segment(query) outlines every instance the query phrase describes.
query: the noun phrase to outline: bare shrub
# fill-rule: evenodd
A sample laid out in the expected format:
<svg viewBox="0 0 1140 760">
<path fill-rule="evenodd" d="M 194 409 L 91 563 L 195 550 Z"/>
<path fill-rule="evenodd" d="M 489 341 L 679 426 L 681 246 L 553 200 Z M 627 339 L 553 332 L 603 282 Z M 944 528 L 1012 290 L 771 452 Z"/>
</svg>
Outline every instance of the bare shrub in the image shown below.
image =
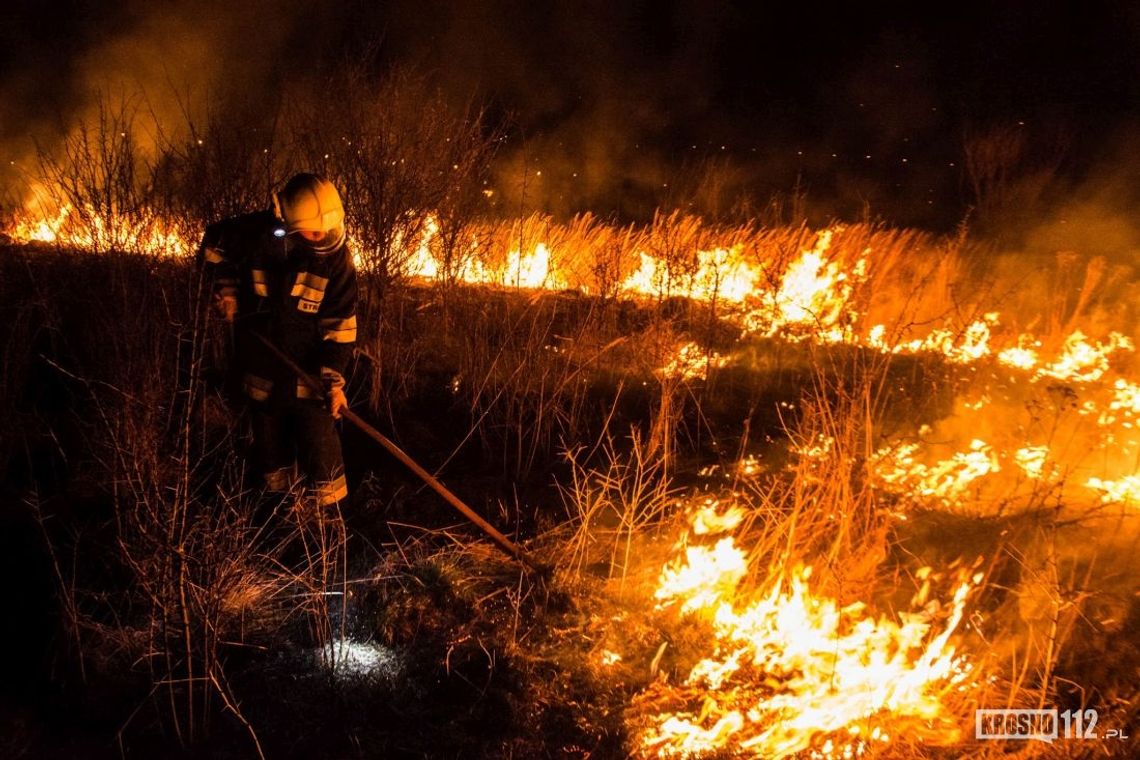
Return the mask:
<svg viewBox="0 0 1140 760">
<path fill-rule="evenodd" d="M 135 136 L 140 110 L 137 100 L 128 98 L 113 100 L 107 95 L 99 99 L 94 117 L 75 125 L 57 149 L 41 148 L 38 153 L 39 180 L 35 186 L 35 202 L 47 218 L 55 218 L 67 238 L 83 242 L 82 248 L 92 251 L 135 251 L 149 239 L 153 229 L 163 221 L 157 218 L 159 210 L 150 203 L 150 174 L 140 154 Z"/>
<path fill-rule="evenodd" d="M 481 185 L 495 142 L 495 132 L 485 132 L 483 115 L 473 107 L 456 112 L 437 94 L 432 93 L 420 78 L 398 71 L 377 80 L 361 65 L 341 67 L 323 82 L 316 97 L 304 92 L 287 95 L 285 112 L 293 162 L 327 174 L 342 190 L 365 272 L 375 275 L 382 285 L 403 276 L 407 261 L 422 241 L 430 213 L 436 215 L 436 224 L 447 239 L 458 242 L 464 226 L 479 206 Z"/>
<path fill-rule="evenodd" d="M 283 166 L 282 137 L 276 114 L 239 121 L 215 109 L 208 109 L 201 124 L 190 120 L 179 133 L 164 138 L 160 159 L 154 169 L 154 204 L 172 221 L 178 221 L 188 232 L 187 239 L 195 243 L 205 223 L 269 207 L 271 193 L 283 182 L 290 168 Z"/>
<path fill-rule="evenodd" d="M 590 454 L 582 447 L 567 449 L 565 455 L 570 467 L 570 484 L 559 486 L 574 534 L 567 543 L 568 556 L 559 564 L 567 573 L 578 574 L 599 555 L 605 558 L 609 578 L 619 578 L 623 586 L 627 574 L 635 563 L 631 554 L 635 537 L 664 518 L 675 492 L 665 474 L 662 460 L 647 449 L 635 428 L 630 434 L 629 445 L 620 450 L 613 439 L 607 437 L 601 444 L 599 464 L 592 464 L 586 461 Z"/>
<path fill-rule="evenodd" d="M 1022 124 L 1005 124 L 968 131 L 964 139 L 966 172 L 975 201 L 978 224 L 995 237 L 1008 240 L 1023 231 L 1021 227 L 1041 205 L 1054 185 L 1068 146 L 1069 137 L 1063 130 L 1056 130 L 1044 139 L 1031 140 L 1029 128 Z"/>
</svg>

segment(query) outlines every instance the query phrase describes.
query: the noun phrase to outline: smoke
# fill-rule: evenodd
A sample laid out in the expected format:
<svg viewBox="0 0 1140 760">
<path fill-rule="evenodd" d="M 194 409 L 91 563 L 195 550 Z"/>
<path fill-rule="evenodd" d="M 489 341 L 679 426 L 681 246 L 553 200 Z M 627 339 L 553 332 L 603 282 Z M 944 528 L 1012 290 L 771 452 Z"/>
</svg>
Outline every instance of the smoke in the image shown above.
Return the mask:
<svg viewBox="0 0 1140 760">
<path fill-rule="evenodd" d="M 886 14 L 855 6 L 823 12 L 809 4 L 712 4 L 691 0 L 650 3 L 541 3 L 513 0 L 318 3 L 313 0 L 149 3 L 137 0 L 112 5 L 80 0 L 50 8 L 24 0 L 0 31 L 0 147 L 4 159 L 0 182 L 10 185 L 34 153 L 33 139 L 49 145 L 92 109 L 97 97 L 136 97 L 168 131 L 210 108 L 244 114 L 272 107 L 280 92 L 343 60 L 361 60 L 418 71 L 457 107 L 486 106 L 490 120 L 510 124 L 492 182 L 502 211 L 513 214 L 539 208 L 563 215 L 585 210 L 637 219 L 666 204 L 712 214 L 762 206 L 771 196 L 806 192 L 813 221 L 860 216 L 865 210 L 899 223 L 952 229 L 973 199 L 962 162 L 964 125 L 1071 117 L 1085 125 L 1133 114 L 1140 13 L 1083 13 L 1074 20 L 1058 9 L 1029 14 L 968 4 L 943 15 L 917 6 Z M 1073 148 L 1088 155 L 1102 148 L 1094 138 Z"/>
<path fill-rule="evenodd" d="M 715 90 L 716 38 L 721 19 L 688 3 L 636 5 L 594 1 L 581 4 L 537 4 L 512 0 L 494 0 L 477 4 L 433 3 L 422 9 L 436 33 L 427 35 L 417 25 L 420 14 L 394 13 L 387 42 L 396 47 L 395 56 L 415 60 L 434 74 L 441 88 L 456 102 L 472 98 L 490 105 L 493 116 L 504 117 L 514 129 L 502 152 L 495 184 L 503 197 L 503 206 L 514 211 L 540 207 L 562 214 L 589 209 L 644 214 L 667 187 L 669 171 L 695 134 L 712 123 L 710 101 Z M 402 47 L 410 38 L 427 41 L 412 51 Z"/>
<path fill-rule="evenodd" d="M 1135 212 L 1140 196 L 1140 189 L 1136 182 L 1140 152 L 1140 124 L 1122 131 L 1109 147 L 1105 147 L 1103 157 L 1079 180 L 1062 184 L 1055 203 L 1026 234 L 1026 247 L 1031 250 L 1058 251 L 1072 250 L 1105 257 L 1116 264 L 1134 266 L 1140 259 L 1140 221 Z"/>
<path fill-rule="evenodd" d="M 299 33 L 317 26 L 330 8 L 307 0 L 285 4 L 262 0 L 241 3 L 191 0 L 161 4 L 131 0 L 118 4 L 76 3 L 54 8 L 28 3 L 15 13 L 14 23 L 4 28 L 11 64 L 0 81 L 0 150 L 4 151 L 0 182 L 9 195 L 18 194 L 32 170 L 37 148 L 51 150 L 75 125 L 92 118 L 100 102 L 114 109 L 124 105 L 138 117 L 134 139 L 144 153 L 154 145 L 158 130 L 171 137 L 203 118 L 207 108 L 224 111 L 256 108 L 269 104 L 284 77 L 308 75 L 305 65 L 315 39 Z"/>
</svg>

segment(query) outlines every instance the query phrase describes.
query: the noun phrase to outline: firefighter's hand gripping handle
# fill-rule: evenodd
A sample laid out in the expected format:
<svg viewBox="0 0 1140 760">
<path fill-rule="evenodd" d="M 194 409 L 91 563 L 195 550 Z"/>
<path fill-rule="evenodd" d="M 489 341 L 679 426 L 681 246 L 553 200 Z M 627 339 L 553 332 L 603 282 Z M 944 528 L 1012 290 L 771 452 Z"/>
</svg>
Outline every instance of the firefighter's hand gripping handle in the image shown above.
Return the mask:
<svg viewBox="0 0 1140 760">
<path fill-rule="evenodd" d="M 425 470 L 397 445 L 361 418 L 347 406 L 341 410 L 341 416 L 377 442 L 414 473 L 453 507 L 486 533 L 499 547 L 531 569 L 546 574 L 550 569 L 540 564 L 519 546 L 510 540 L 463 502 L 436 478 Z M 254 336 L 262 343 L 307 386 L 323 398 L 324 391 L 320 382 L 302 369 L 293 360 L 262 334 L 252 330 Z"/>
</svg>

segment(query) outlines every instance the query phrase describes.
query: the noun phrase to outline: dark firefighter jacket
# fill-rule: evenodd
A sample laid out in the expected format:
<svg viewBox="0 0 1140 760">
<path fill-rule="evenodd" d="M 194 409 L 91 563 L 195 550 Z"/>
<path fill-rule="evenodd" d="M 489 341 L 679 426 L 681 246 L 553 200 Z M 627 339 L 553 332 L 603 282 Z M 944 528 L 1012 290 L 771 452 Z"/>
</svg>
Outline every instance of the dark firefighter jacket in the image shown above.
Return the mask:
<svg viewBox="0 0 1140 760">
<path fill-rule="evenodd" d="M 265 335 L 309 373 L 320 376 L 327 387 L 343 385 L 346 368 L 352 356 L 357 330 L 355 308 L 357 293 L 355 271 L 348 247 L 344 243 L 329 253 L 318 254 L 294 236 L 285 236 L 283 224 L 269 210 L 229 218 L 208 226 L 198 253 L 200 263 L 212 278 L 214 296 L 237 296 L 238 314 L 235 326 L 235 354 L 241 372 L 244 391 L 253 401 L 313 397 L 312 392 L 301 382 L 252 335 L 253 330 Z"/>
</svg>

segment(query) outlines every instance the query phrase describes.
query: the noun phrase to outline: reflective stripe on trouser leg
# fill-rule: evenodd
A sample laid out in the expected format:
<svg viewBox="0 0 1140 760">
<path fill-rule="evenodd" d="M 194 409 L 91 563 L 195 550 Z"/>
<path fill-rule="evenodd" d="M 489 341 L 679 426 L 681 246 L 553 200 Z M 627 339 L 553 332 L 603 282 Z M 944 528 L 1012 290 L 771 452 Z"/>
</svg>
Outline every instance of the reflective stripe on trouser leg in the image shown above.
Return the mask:
<svg viewBox="0 0 1140 760">
<path fill-rule="evenodd" d="M 264 473 L 264 479 L 267 490 L 274 492 L 283 493 L 289 491 L 293 478 L 292 467 L 281 467 Z"/>
<path fill-rule="evenodd" d="M 302 380 L 297 380 L 296 393 L 298 399 L 321 400 L 322 396 L 315 390 Z"/>
<path fill-rule="evenodd" d="M 331 481 L 314 481 L 313 488 L 314 495 L 319 506 L 329 506 L 347 497 L 348 491 L 345 476 L 341 475 Z"/>
<path fill-rule="evenodd" d="M 318 502 L 323 505 L 329 505 L 348 496 L 340 440 L 332 417 L 323 404 L 310 401 L 297 401 L 294 412 L 294 419 L 297 445 L 301 466 L 310 483 Z"/>
<path fill-rule="evenodd" d="M 250 373 L 246 373 L 243 378 L 243 387 L 244 391 L 249 398 L 258 402 L 264 402 L 268 400 L 273 388 L 273 381 Z"/>
</svg>

